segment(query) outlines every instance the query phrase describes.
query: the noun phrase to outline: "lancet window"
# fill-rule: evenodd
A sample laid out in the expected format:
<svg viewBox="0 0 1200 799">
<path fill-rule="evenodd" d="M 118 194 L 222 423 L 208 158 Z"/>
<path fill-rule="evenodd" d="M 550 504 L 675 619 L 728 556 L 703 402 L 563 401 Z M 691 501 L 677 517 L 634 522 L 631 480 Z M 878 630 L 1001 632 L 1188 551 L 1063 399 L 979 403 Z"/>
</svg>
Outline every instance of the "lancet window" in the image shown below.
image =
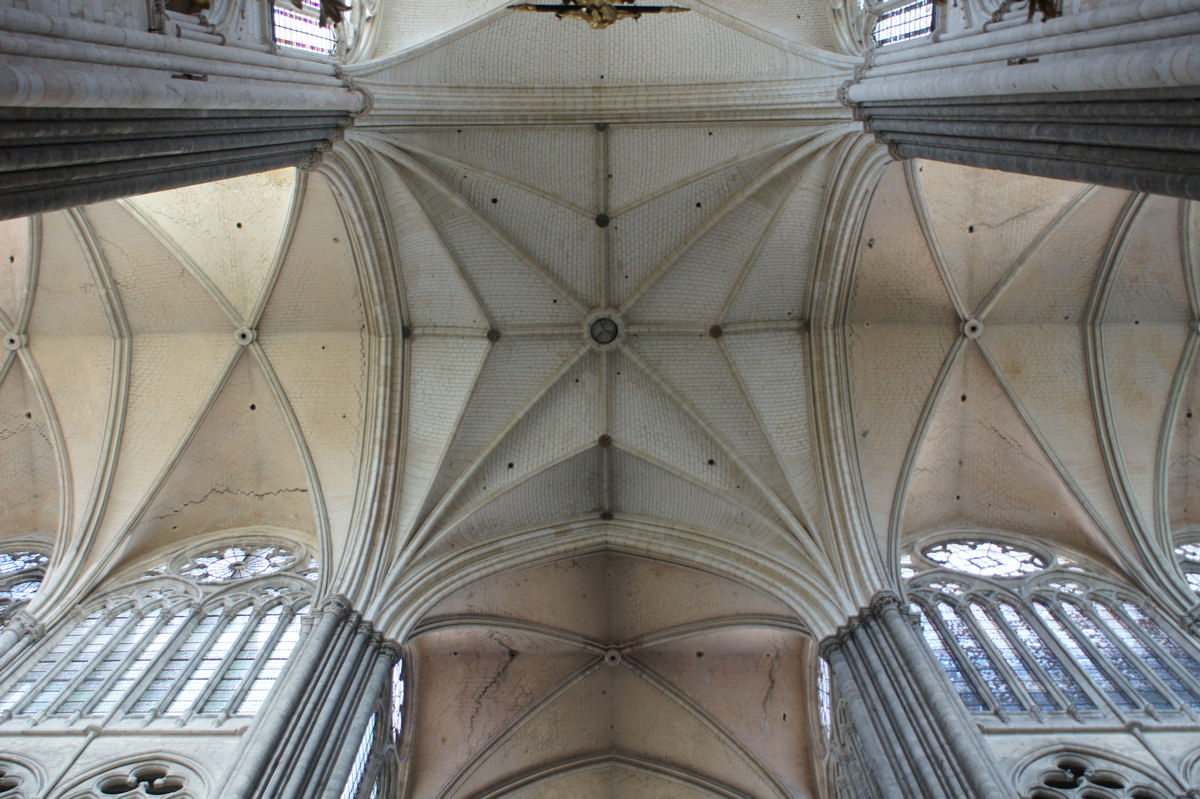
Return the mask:
<svg viewBox="0 0 1200 799">
<path fill-rule="evenodd" d="M 197 563 L 215 564 L 207 552 L 181 557 L 130 585 L 104 594 L 73 619 L 66 622 L 24 669 L 0 685 L 0 720 L 13 718 L 63 721 L 168 718 L 186 720 L 203 717 L 219 722 L 227 718 L 252 716 L 258 711 L 302 636 L 301 621 L 312 600 L 312 582 L 284 568 L 308 564 L 289 549 L 287 562 L 275 569 L 243 567 L 253 553 L 280 545 L 259 543 L 226 547 L 222 552 L 242 552 L 219 570 L 225 579 L 205 581 L 193 571 Z"/>
<path fill-rule="evenodd" d="M 1167 713 L 1195 714 L 1200 711 L 1200 653 L 1183 632 L 1157 613 L 1146 597 L 1084 574 L 1077 567 L 1056 561 L 1052 555 L 997 541 L 961 540 L 937 545 L 908 556 L 908 594 L 922 634 L 967 708 L 1003 717 L 1012 714 Z"/>
</svg>

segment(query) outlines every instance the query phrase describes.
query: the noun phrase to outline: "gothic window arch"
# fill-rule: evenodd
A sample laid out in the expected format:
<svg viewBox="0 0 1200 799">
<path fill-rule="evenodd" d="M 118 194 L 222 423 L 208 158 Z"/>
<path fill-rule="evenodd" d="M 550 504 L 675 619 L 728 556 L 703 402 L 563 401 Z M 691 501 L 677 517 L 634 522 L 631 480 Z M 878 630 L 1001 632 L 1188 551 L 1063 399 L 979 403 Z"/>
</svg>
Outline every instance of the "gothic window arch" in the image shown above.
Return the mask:
<svg viewBox="0 0 1200 799">
<path fill-rule="evenodd" d="M 0 553 L 0 625 L 4 624 L 19 610 L 28 604 L 42 583 L 49 560 L 49 555 L 31 549 L 21 548 Z"/>
<path fill-rule="evenodd" d="M 1193 539 L 1182 542 L 1174 548 L 1174 552 L 1178 560 L 1185 578 L 1193 591 L 1200 593 L 1200 540 Z"/>
<path fill-rule="evenodd" d="M 1157 779 L 1136 766 L 1097 750 L 1064 748 L 1034 757 L 1020 772 L 1017 782 L 1021 789 L 1021 799 L 1165 799 L 1176 794 Z"/>
<path fill-rule="evenodd" d="M 205 583 L 179 576 L 180 569 L 208 556 L 204 550 L 174 559 L 147 578 L 109 592 L 89 603 L 37 652 L 21 671 L 0 684 L 0 721 L 17 718 L 38 723 L 53 718 L 71 723 L 138 719 L 145 723 L 161 717 L 187 721 L 204 717 L 218 724 L 229 718 L 255 716 L 300 639 L 302 620 L 312 601 L 313 583 L 296 573 L 258 569 L 263 577 L 230 569 L 225 581 Z M 252 552 L 258 542 L 224 548 Z M 293 568 L 308 564 L 293 557 L 287 565 Z"/>
<path fill-rule="evenodd" d="M 166 797 L 170 799 L 194 799 L 208 794 L 199 769 L 182 761 L 178 756 L 144 753 L 137 756 L 107 762 L 86 772 L 75 779 L 65 791 L 58 795 L 68 799 L 148 799 L 152 797 Z"/>
<path fill-rule="evenodd" d="M 908 595 L 922 634 L 967 708 L 1004 719 L 1013 714 L 1043 715 L 1060 713 L 1075 715 L 1144 713 L 1195 716 L 1200 712 L 1200 653 L 1176 626 L 1158 614 L 1147 598 L 1125 588 L 1085 574 L 1073 564 L 1005 541 L 961 538 L 936 544 L 909 554 L 904 568 L 908 578 Z"/>
</svg>

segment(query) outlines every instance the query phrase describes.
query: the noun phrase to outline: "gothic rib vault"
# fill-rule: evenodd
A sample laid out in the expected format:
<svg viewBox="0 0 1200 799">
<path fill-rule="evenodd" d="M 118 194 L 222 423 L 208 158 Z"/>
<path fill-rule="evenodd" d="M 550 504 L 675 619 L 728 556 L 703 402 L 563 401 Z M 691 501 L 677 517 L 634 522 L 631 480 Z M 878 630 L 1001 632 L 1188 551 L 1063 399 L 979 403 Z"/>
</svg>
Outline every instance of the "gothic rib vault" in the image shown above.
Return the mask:
<svg viewBox="0 0 1200 799">
<path fill-rule="evenodd" d="M 925 162 L 891 163 L 834 97 L 855 61 L 837 54 L 823 5 L 701 3 L 690 13 L 592 31 L 581 24 L 507 12 L 501 2 L 446 2 L 434 10 L 380 2 L 352 72 L 376 102 L 316 172 L 281 171 L 2 223 L 0 324 L 22 338 L 0 364 L 0 521 L 9 547 L 36 545 L 53 552 L 48 578 L 29 610 L 50 627 L 92 593 L 137 577 L 179 549 L 258 529 L 308 545 L 322 563 L 318 593 L 343 595 L 385 634 L 406 643 L 410 688 L 404 797 L 817 796 L 824 790 L 815 682 L 816 646 L 885 589 L 897 587 L 900 548 L 951 534 L 980 533 L 1039 545 L 1147 592 L 1180 617 L 1196 606 L 1170 547 L 1198 530 L 1200 442 L 1190 422 L 1197 399 L 1196 213 L 1187 202 Z M 611 344 L 588 335 L 598 315 L 617 323 Z"/>
</svg>

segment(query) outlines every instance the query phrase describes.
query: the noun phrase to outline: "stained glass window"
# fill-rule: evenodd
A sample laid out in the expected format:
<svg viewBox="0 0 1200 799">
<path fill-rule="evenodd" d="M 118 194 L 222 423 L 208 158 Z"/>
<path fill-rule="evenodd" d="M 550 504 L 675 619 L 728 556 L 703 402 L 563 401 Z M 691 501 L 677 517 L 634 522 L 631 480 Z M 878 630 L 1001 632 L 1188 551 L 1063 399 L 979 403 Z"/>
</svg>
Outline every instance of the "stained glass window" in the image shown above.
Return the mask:
<svg viewBox="0 0 1200 799">
<path fill-rule="evenodd" d="M 1005 578 L 1022 576 L 1045 569 L 1048 564 L 1046 558 L 1019 547 L 995 541 L 979 540 L 975 541 L 952 541 L 934 545 L 925 549 L 923 554 L 927 559 L 948 569 L 974 575 Z"/>
<path fill-rule="evenodd" d="M 0 624 L 6 622 L 18 609 L 32 598 L 40 587 L 49 558 L 46 554 L 29 551 L 0 553 Z"/>
<path fill-rule="evenodd" d="M 1130 697 L 1113 682 L 1100 662 L 1090 654 L 1054 614 L 1044 601 L 1034 601 L 1033 606 L 1038 616 L 1072 658 L 1090 682 L 1106 694 L 1118 708 L 1133 709 L 1135 704 Z"/>
<path fill-rule="evenodd" d="M 392 671 L 391 704 L 391 721 L 393 734 L 397 738 L 401 737 L 402 729 L 403 714 L 405 691 L 405 684 L 402 660 L 398 660 L 394 665 Z"/>
<path fill-rule="evenodd" d="M 1026 651 L 1030 653 L 1034 662 L 1075 707 L 1086 710 L 1095 708 L 1094 702 L 1066 668 L 1042 636 L 1018 610 L 1014 605 L 1006 602 L 997 603 L 997 608 L 1008 627 L 1014 634 Z"/>
<path fill-rule="evenodd" d="M 1177 546 L 1174 551 L 1181 562 L 1186 580 L 1193 591 L 1200 593 L 1200 542 L 1191 542 Z"/>
<path fill-rule="evenodd" d="M 920 613 L 922 633 L 927 643 L 949 678 L 952 685 L 969 710 L 988 710 L 987 706 L 973 686 L 962 665 L 943 640 L 940 632 L 930 619 L 928 613 L 922 609 Z"/>
<path fill-rule="evenodd" d="M 330 26 L 322 28 L 319 23 L 319 3 L 314 0 L 304 0 L 301 7 L 297 8 L 285 0 L 277 0 L 273 8 L 274 34 L 277 43 L 286 47 L 329 55 L 336 49 L 337 39 L 334 27 Z"/>
<path fill-rule="evenodd" d="M 1019 653 L 996 621 L 984 607 L 977 602 L 971 602 L 969 606 L 970 612 L 984 636 L 996 649 L 1005 663 L 1010 667 L 1025 690 L 1037 706 L 1049 710 L 1059 709 L 1058 703 L 1047 690 L 1042 681 L 1029 667 L 1023 655 Z"/>
<path fill-rule="evenodd" d="M 927 35 L 933 31 L 935 20 L 934 4 L 932 0 L 918 0 L 880 15 L 873 26 L 872 35 L 876 45 L 882 46 Z"/>
<path fill-rule="evenodd" d="M 179 570 L 181 574 L 204 583 L 219 583 L 245 579 L 255 576 L 274 573 L 292 564 L 295 560 L 294 554 L 284 547 L 270 544 L 256 547 L 236 546 L 222 547 L 194 557 Z"/>
<path fill-rule="evenodd" d="M 818 660 L 818 705 L 820 726 L 823 734 L 828 739 L 831 733 L 831 724 L 832 704 L 830 667 L 827 661 L 822 658 Z"/>
<path fill-rule="evenodd" d="M 220 717 L 228 715 L 254 716 L 300 638 L 299 616 L 308 605 L 296 607 L 278 603 L 264 609 L 246 605 L 233 614 L 220 608 L 198 615 L 190 605 L 155 606 L 143 613 L 135 609 L 93 614 L 70 631 L 0 696 L 0 710 L 21 718 L 46 714 L 90 718 L 107 715 L 123 707 L 128 715 L 188 718 L 196 714 Z"/>
</svg>

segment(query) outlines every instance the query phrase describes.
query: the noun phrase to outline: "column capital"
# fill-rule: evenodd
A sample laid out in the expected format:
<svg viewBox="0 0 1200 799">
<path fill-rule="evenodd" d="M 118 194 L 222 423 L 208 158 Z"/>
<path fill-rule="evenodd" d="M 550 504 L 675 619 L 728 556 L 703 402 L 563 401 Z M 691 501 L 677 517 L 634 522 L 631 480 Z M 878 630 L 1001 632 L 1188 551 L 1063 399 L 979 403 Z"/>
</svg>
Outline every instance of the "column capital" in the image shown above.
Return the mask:
<svg viewBox="0 0 1200 799">
<path fill-rule="evenodd" d="M 889 609 L 894 608 L 907 617 L 907 609 L 900 597 L 890 590 L 884 590 L 877 593 L 866 607 L 860 609 L 858 613 L 851 617 L 832 634 L 819 643 L 819 652 L 822 658 L 827 658 L 828 654 L 839 648 L 860 628 L 873 620 L 881 619 Z"/>
<path fill-rule="evenodd" d="M 15 633 L 22 639 L 40 640 L 45 634 L 44 625 L 35 617 L 28 613 L 23 609 L 17 609 L 6 623 L 6 628 Z"/>
<path fill-rule="evenodd" d="M 339 620 L 344 619 L 352 612 L 352 606 L 349 600 L 344 596 L 336 594 L 328 597 L 320 604 L 320 613 L 336 616 Z"/>
</svg>

